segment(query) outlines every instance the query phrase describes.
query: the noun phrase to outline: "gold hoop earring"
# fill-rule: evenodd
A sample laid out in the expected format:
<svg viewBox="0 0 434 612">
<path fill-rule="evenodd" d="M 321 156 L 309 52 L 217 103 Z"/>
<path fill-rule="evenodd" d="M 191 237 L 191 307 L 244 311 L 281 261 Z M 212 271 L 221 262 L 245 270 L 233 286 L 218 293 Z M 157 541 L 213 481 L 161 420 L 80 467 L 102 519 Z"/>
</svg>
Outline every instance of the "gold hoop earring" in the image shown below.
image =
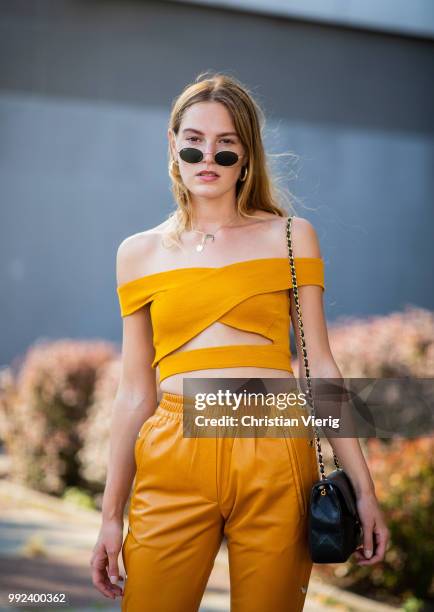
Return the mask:
<svg viewBox="0 0 434 612">
<path fill-rule="evenodd" d="M 239 178 L 240 182 L 244 182 L 246 179 L 248 174 L 248 170 L 247 166 L 244 166 L 244 168 L 245 172 L 243 177 L 241 179 L 241 175 Z"/>
</svg>

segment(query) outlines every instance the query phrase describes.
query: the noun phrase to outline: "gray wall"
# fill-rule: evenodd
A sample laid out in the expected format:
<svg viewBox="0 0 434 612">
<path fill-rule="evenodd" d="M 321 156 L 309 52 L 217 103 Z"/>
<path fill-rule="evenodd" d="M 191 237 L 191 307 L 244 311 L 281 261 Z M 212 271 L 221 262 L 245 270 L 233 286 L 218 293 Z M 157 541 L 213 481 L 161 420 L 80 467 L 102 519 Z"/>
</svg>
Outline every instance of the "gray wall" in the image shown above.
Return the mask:
<svg viewBox="0 0 434 612">
<path fill-rule="evenodd" d="M 117 246 L 124 237 L 161 222 L 173 207 L 166 161 L 166 130 L 171 101 L 201 70 L 216 69 L 232 72 L 250 87 L 268 115 L 266 141 L 269 152 L 294 151 L 299 157 L 298 164 L 280 166 L 280 173 L 299 175 L 287 184 L 305 205 L 297 213 L 310 219 L 317 229 L 326 263 L 325 309 L 330 322 L 342 314 L 366 315 L 387 313 L 410 304 L 434 309 L 433 258 L 433 146 L 434 126 L 433 41 L 177 3 L 31 0 L 0 2 L 0 278 L 2 287 L 0 364 L 8 363 L 38 337 L 99 337 L 120 341 L 121 323 L 116 293 L 115 258 Z"/>
<path fill-rule="evenodd" d="M 335 25 L 343 25 L 386 32 L 401 33 L 430 38 L 434 37 L 434 6 L 432 0 L 283 0 L 188 0 L 192 3 L 209 6 L 229 8 L 284 17 L 296 18 Z M 184 0 L 170 0 L 181 4 Z"/>
</svg>

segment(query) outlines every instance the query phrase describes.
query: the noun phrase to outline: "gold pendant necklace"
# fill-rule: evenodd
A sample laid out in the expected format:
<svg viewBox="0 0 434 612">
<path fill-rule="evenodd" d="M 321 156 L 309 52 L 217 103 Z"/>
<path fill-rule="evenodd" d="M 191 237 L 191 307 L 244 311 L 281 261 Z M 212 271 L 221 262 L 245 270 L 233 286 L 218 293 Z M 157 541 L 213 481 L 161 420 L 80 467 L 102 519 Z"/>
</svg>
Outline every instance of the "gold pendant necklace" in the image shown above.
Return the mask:
<svg viewBox="0 0 434 612">
<path fill-rule="evenodd" d="M 225 223 L 217 228 L 218 229 L 213 232 L 215 233 L 204 232 L 200 230 L 193 228 L 192 227 L 193 231 L 202 234 L 202 239 L 200 243 L 201 244 L 196 245 L 196 251 L 198 252 L 202 252 L 205 246 L 206 240 L 209 239 L 215 240 L 215 236 L 219 230 L 230 225 Z M 238 218 L 237 214 L 233 219 Z"/>
<path fill-rule="evenodd" d="M 202 240 L 200 244 L 196 245 L 196 251 L 199 252 L 203 251 L 206 240 L 206 239 L 211 238 L 213 242 L 215 239 L 215 238 L 214 234 L 210 234 L 201 232 L 199 232 L 203 234 Z M 198 231 L 200 230 L 196 230 L 194 231 Z"/>
</svg>

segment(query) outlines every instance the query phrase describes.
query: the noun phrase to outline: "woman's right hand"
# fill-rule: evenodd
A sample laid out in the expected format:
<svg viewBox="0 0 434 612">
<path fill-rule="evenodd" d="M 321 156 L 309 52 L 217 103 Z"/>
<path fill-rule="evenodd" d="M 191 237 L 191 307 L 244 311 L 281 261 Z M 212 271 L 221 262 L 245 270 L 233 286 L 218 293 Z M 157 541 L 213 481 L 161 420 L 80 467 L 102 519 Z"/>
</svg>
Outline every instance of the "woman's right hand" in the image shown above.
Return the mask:
<svg viewBox="0 0 434 612">
<path fill-rule="evenodd" d="M 123 537 L 123 521 L 113 520 L 104 520 L 101 527 L 97 542 L 94 548 L 90 563 L 92 570 L 92 583 L 104 596 L 113 599 L 123 595 L 123 589 L 115 583 L 125 578 L 119 574 L 118 561 L 118 557 L 122 547 Z"/>
</svg>

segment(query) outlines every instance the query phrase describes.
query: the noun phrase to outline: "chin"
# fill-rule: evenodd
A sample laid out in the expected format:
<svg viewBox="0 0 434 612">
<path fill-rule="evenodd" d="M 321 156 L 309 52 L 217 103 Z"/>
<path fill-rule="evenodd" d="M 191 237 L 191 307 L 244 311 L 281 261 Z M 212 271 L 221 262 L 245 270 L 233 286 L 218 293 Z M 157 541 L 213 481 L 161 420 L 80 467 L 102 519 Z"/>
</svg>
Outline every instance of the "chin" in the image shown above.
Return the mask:
<svg viewBox="0 0 434 612">
<path fill-rule="evenodd" d="M 196 185 L 195 185 L 191 188 L 189 188 L 190 192 L 197 195 L 201 195 L 209 193 L 211 193 L 214 195 L 220 195 L 224 193 L 224 191 L 221 187 L 221 184 L 217 189 L 217 185 L 213 184 L 205 184 L 200 186 Z"/>
</svg>

